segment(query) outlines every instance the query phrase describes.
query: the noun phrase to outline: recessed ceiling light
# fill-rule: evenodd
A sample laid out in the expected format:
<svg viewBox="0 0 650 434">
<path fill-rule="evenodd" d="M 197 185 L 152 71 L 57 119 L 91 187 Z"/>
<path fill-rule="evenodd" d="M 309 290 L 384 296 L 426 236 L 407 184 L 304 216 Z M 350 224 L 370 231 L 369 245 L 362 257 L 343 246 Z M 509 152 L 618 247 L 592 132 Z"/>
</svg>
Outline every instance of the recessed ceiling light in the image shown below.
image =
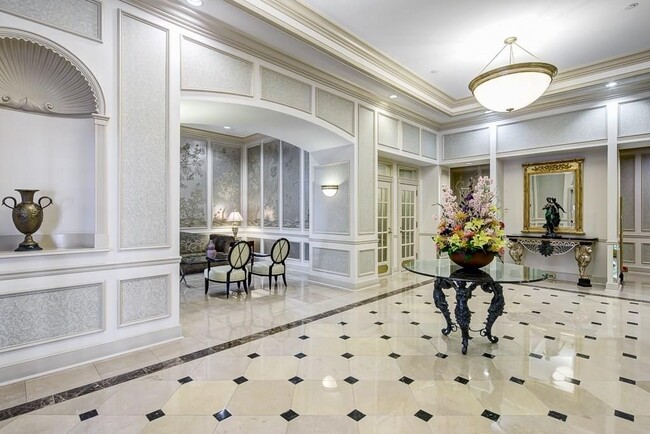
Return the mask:
<svg viewBox="0 0 650 434">
<path fill-rule="evenodd" d="M 232 128 L 229 126 L 224 126 L 223 128 L 227 130 L 230 130 Z"/>
<path fill-rule="evenodd" d="M 199 7 L 203 5 L 203 0 L 186 0 L 187 3 L 192 6 Z"/>
<path fill-rule="evenodd" d="M 630 10 L 635 8 L 640 5 L 639 4 L 638 2 L 634 2 L 628 5 L 623 9 L 627 10 Z"/>
<path fill-rule="evenodd" d="M 615 81 L 611 81 L 613 82 L 608 82 L 605 86 L 605 87 L 610 88 L 617 86 L 618 83 Z"/>
<path fill-rule="evenodd" d="M 398 97 L 397 95 L 393 94 L 389 95 L 389 98 L 392 99 L 397 99 Z"/>
</svg>

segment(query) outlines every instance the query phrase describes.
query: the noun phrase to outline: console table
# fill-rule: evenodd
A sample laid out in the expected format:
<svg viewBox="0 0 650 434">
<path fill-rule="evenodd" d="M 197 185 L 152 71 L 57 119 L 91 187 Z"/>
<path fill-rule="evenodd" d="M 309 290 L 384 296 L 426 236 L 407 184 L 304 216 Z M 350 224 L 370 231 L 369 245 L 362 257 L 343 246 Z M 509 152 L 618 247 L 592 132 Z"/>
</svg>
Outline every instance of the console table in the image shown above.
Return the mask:
<svg viewBox="0 0 650 434">
<path fill-rule="evenodd" d="M 508 240 L 509 254 L 515 263 L 520 265 L 525 252 L 526 251 L 539 254 L 543 256 L 562 255 L 574 250 L 574 256 L 578 266 L 579 275 L 578 286 L 587 287 L 592 287 L 590 277 L 586 273 L 586 269 L 591 261 L 591 256 L 594 246 L 598 240 L 597 238 L 562 237 L 552 238 L 546 238 L 542 236 L 522 235 L 507 235 Z"/>
<path fill-rule="evenodd" d="M 460 328 L 462 336 L 462 354 L 467 354 L 471 313 L 467 303 L 472 296 L 473 290 L 479 287 L 485 292 L 493 294 L 484 328 L 478 332 L 492 343 L 498 342 L 498 337 L 491 334 L 492 327 L 497 318 L 502 315 L 505 303 L 501 283 L 522 283 L 546 280 L 546 272 L 524 266 L 494 261 L 490 265 L 477 270 L 463 268 L 453 263 L 448 259 L 437 260 L 411 260 L 404 263 L 404 268 L 414 273 L 436 278 L 434 282 L 433 297 L 435 305 L 441 312 L 446 320 L 446 328 L 442 329 L 442 334 L 446 335 Z M 455 315 L 457 324 L 453 323 L 443 289 L 453 288 L 456 293 L 456 300 Z"/>
</svg>

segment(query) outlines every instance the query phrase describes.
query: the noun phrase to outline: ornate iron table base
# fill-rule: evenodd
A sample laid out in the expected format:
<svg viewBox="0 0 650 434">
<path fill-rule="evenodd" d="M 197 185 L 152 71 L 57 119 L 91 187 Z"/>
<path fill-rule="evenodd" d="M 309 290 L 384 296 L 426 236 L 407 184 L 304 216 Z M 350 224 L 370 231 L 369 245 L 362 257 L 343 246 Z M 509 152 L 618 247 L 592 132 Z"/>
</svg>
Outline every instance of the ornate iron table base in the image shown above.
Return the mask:
<svg viewBox="0 0 650 434">
<path fill-rule="evenodd" d="M 460 329 L 462 336 L 462 354 L 466 354 L 468 345 L 471 314 L 468 305 L 468 300 L 472 297 L 472 293 L 475 288 L 479 287 L 485 292 L 493 294 L 492 300 L 488 309 L 488 313 L 484 328 L 479 331 L 480 335 L 486 337 L 492 343 L 498 342 L 498 337 L 492 335 L 491 331 L 494 323 L 498 317 L 502 315 L 504 306 L 504 299 L 501 284 L 494 282 L 483 283 L 460 281 L 440 277 L 436 277 L 434 284 L 433 297 L 435 305 L 442 313 L 447 323 L 447 327 L 441 330 L 443 335 L 447 335 L 451 332 Z M 452 322 L 448 305 L 443 289 L 453 288 L 456 293 L 456 306 L 455 311 L 456 323 Z"/>
</svg>

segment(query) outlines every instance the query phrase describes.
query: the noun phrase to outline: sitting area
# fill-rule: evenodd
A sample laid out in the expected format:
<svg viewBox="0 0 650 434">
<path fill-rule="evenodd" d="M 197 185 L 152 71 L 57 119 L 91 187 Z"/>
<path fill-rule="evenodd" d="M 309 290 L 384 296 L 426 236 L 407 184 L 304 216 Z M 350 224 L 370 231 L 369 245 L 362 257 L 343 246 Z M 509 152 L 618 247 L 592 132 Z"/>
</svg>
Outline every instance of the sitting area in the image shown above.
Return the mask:
<svg viewBox="0 0 650 434">
<path fill-rule="evenodd" d="M 180 246 L 181 266 L 182 274 L 189 274 L 203 271 L 207 265 L 206 254 L 209 242 L 212 240 L 215 246 L 217 253 L 228 253 L 230 245 L 235 242 L 235 238 L 231 235 L 220 234 L 198 233 L 185 232 L 180 231 Z"/>
<path fill-rule="evenodd" d="M 229 297 L 230 283 L 236 282 L 239 290 L 243 281 L 245 291 L 248 295 L 248 285 L 247 281 L 248 275 L 246 267 L 251 257 L 251 248 L 249 242 L 243 241 L 239 241 L 232 245 L 229 251 L 227 259 L 227 265 L 213 266 L 212 263 L 223 263 L 224 259 L 218 258 L 213 259 L 206 257 L 207 267 L 204 271 L 205 291 L 207 295 L 210 282 L 226 283 L 226 296 Z"/>
<path fill-rule="evenodd" d="M 285 287 L 287 286 L 285 261 L 289 254 L 290 248 L 289 241 L 285 238 L 279 238 L 272 246 L 270 254 L 264 254 L 254 253 L 251 259 L 251 263 L 249 269 L 248 284 L 251 285 L 252 275 L 268 277 L 269 281 L 269 291 L 271 288 L 273 276 L 277 285 L 278 276 L 282 276 Z M 256 261 L 255 258 L 268 258 L 271 260 Z"/>
</svg>

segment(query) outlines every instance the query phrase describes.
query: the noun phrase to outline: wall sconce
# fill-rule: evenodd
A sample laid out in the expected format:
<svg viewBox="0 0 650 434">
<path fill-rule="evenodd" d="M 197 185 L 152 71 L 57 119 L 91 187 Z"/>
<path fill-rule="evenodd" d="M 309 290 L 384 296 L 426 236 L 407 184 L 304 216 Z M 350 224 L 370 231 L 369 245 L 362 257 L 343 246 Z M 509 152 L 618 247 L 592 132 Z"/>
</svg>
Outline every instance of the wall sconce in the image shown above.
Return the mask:
<svg viewBox="0 0 650 434">
<path fill-rule="evenodd" d="M 338 185 L 333 185 L 329 184 L 331 185 L 321 185 L 321 190 L 324 195 L 328 197 L 332 197 L 337 194 L 338 189 Z"/>
<path fill-rule="evenodd" d="M 243 221 L 243 218 L 239 212 L 234 211 L 230 213 L 227 219 L 228 222 L 232 222 L 232 228 L 233 236 L 237 241 L 237 235 L 240 223 L 241 222 Z"/>
</svg>

